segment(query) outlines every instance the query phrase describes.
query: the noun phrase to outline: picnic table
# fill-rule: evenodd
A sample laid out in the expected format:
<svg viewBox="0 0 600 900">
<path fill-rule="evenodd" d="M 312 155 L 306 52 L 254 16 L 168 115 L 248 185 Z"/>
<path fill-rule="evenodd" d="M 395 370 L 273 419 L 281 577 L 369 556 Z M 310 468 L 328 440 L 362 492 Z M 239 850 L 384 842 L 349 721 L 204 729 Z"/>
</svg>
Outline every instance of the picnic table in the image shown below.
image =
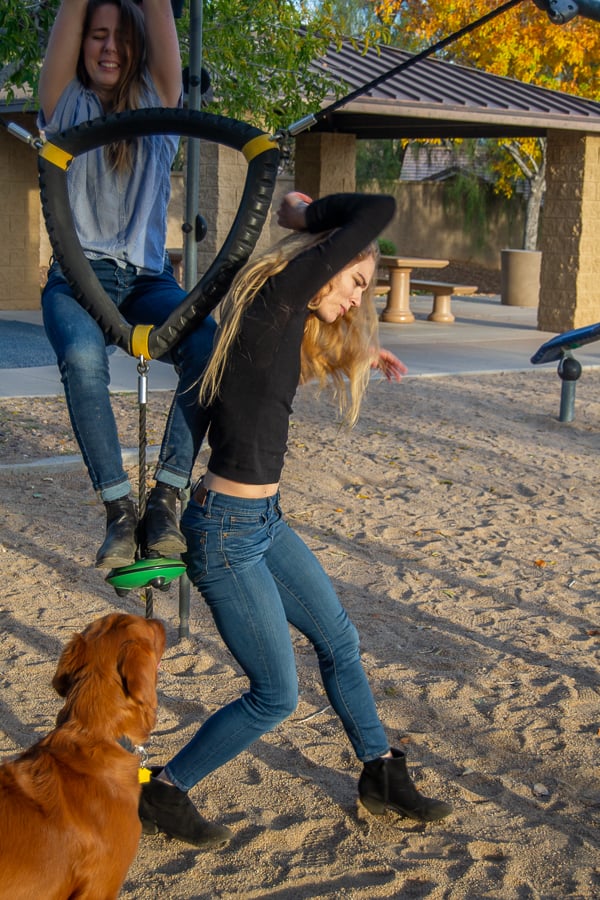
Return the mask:
<svg viewBox="0 0 600 900">
<path fill-rule="evenodd" d="M 380 265 L 387 268 L 389 272 L 389 291 L 387 297 L 387 304 L 380 317 L 381 321 L 395 323 L 406 324 L 414 322 L 415 318 L 410 308 L 410 276 L 413 269 L 430 268 L 444 268 L 449 264 L 449 260 L 445 259 L 394 256 L 390 255 L 380 255 Z"/>
</svg>

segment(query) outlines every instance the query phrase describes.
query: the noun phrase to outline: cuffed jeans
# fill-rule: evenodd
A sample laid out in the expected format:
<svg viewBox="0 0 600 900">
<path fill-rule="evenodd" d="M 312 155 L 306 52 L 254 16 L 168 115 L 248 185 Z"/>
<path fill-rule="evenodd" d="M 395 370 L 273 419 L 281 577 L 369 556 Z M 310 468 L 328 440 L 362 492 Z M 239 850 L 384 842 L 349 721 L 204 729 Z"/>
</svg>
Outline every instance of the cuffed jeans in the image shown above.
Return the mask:
<svg viewBox="0 0 600 900">
<path fill-rule="evenodd" d="M 191 740 L 166 766 L 166 773 L 176 786 L 186 791 L 211 772 L 226 763 L 293 712 L 298 701 L 298 683 L 289 623 L 307 637 L 315 648 L 325 691 L 347 734 L 358 758 L 365 763 L 386 753 L 389 747 L 360 658 L 358 635 L 316 557 L 283 520 L 278 495 L 263 500 L 240 499 L 209 491 L 203 507 L 191 499 L 180 523 L 189 548 L 184 556 L 188 574 L 207 602 L 223 640 L 250 681 L 249 691 L 210 716 Z"/>
<path fill-rule="evenodd" d="M 110 376 L 107 346 L 108 339 L 92 316 L 78 303 L 58 264 L 53 263 L 42 296 L 43 319 L 46 332 L 56 355 L 72 427 L 93 485 L 106 502 L 129 494 L 130 486 L 123 465 L 118 432 L 109 395 Z M 214 320 L 210 316 L 159 360 L 173 365 L 179 377 L 177 390 L 170 409 L 155 474 L 156 479 L 178 488 L 188 487 L 194 462 L 206 429 L 206 416 L 198 402 L 198 382 L 211 352 L 215 328 Z M 105 291 L 129 323 L 161 325 L 186 296 L 174 278 L 171 264 L 166 256 L 164 273 L 154 276 L 137 275 L 134 266 L 120 268 L 109 258 L 90 262 Z"/>
</svg>

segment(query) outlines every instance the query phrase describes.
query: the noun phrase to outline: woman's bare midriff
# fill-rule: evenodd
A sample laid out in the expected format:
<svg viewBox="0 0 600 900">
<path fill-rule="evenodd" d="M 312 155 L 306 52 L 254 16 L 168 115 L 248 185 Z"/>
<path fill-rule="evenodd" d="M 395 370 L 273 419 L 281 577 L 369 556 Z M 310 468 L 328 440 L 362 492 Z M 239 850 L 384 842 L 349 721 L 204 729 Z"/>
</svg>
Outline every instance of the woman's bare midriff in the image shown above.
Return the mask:
<svg viewBox="0 0 600 900">
<path fill-rule="evenodd" d="M 248 499 L 260 499 L 272 496 L 279 490 L 279 483 L 260 485 L 242 483 L 230 480 L 217 475 L 207 470 L 202 479 L 201 486 L 208 490 L 231 496 Z"/>
</svg>

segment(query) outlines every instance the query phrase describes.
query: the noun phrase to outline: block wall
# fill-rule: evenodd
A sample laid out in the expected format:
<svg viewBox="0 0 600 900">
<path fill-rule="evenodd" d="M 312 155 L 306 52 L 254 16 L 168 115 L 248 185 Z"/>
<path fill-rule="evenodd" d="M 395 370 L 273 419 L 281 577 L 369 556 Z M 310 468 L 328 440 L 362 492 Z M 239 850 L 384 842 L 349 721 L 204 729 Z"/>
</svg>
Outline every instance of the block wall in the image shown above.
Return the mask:
<svg viewBox="0 0 600 900">
<path fill-rule="evenodd" d="M 200 174 L 198 211 L 207 222 L 207 236 L 198 244 L 198 277 L 202 276 L 212 263 L 226 238 L 238 213 L 244 189 L 248 168 L 245 158 L 240 152 L 225 146 L 201 141 L 200 154 Z M 172 194 L 169 213 L 167 247 L 184 247 L 184 236 L 181 227 L 185 220 L 185 182 L 181 175 L 175 173 L 172 177 Z M 271 243 L 269 214 L 256 248 L 261 249 Z"/>
<path fill-rule="evenodd" d="M 40 304 L 40 275 L 39 270 L 40 248 L 40 208 L 37 178 L 37 152 L 4 130 L 0 129 L 0 221 L 0 309 L 37 309 Z M 10 120 L 31 132 L 34 117 L 27 115 L 13 115 Z"/>
</svg>

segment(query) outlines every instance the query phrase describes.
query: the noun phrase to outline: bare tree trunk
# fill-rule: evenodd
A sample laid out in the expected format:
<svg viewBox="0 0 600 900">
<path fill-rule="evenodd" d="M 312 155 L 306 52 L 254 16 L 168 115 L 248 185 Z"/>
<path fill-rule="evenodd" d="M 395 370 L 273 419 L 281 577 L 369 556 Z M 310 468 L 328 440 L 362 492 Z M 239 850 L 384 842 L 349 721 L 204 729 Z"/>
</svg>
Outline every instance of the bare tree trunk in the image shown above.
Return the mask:
<svg viewBox="0 0 600 900">
<path fill-rule="evenodd" d="M 526 206 L 523 242 L 523 249 L 530 250 L 537 250 L 539 224 L 545 187 L 546 151 L 546 139 L 538 138 L 538 145 L 540 152 L 540 159 L 539 163 L 532 155 L 523 152 L 522 146 L 516 141 L 502 144 L 503 148 L 510 154 L 528 182 L 529 188 L 529 195 Z"/>
<path fill-rule="evenodd" d="M 545 187 L 546 149 L 545 141 L 542 150 L 542 160 L 538 169 L 529 181 L 530 192 L 526 206 L 524 229 L 523 249 L 528 250 L 537 250 L 540 217 Z"/>
</svg>

